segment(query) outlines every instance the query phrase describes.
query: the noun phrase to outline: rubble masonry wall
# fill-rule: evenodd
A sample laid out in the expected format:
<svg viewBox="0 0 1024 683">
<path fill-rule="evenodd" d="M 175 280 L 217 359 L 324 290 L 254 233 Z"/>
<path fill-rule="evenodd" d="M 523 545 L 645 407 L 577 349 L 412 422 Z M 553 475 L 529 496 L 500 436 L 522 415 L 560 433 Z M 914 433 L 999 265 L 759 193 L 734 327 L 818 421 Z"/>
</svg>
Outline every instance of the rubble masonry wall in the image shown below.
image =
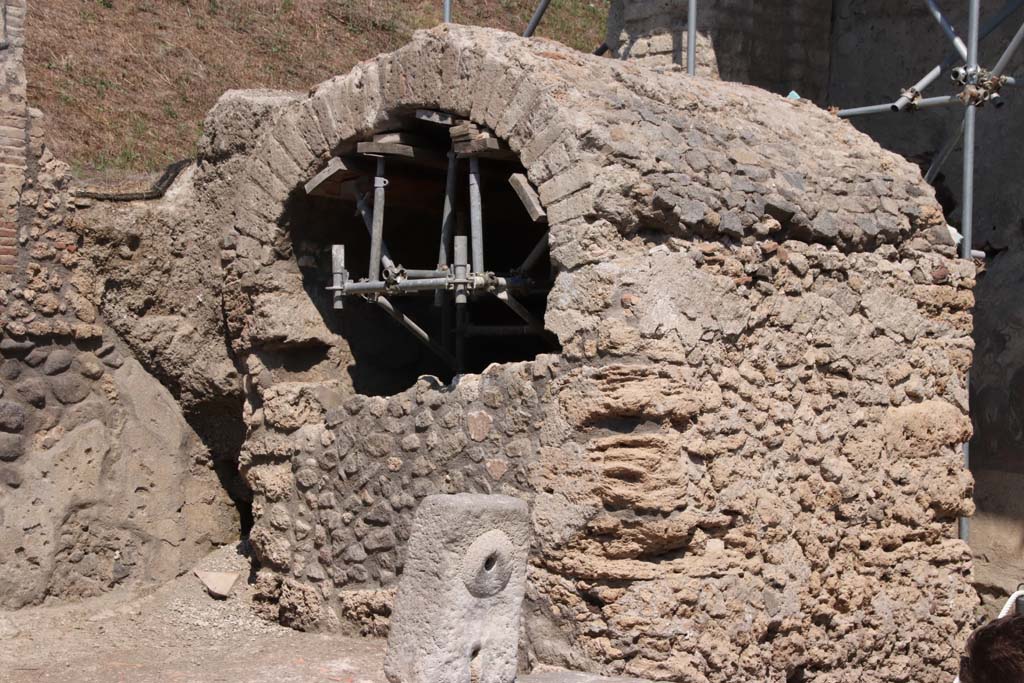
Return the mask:
<svg viewBox="0 0 1024 683">
<path fill-rule="evenodd" d="M 353 620 L 370 632 L 383 629 L 415 501 L 431 492 L 490 491 L 524 496 L 531 504 L 535 532 L 526 633 L 532 658 L 662 680 L 931 680 L 953 675 L 975 604 L 968 548 L 955 537 L 955 518 L 971 511 L 970 477 L 961 466 L 959 444 L 970 435 L 964 378 L 970 360 L 973 266 L 956 259 L 939 207 L 915 167 L 813 105 L 790 102 L 753 88 L 581 55 L 555 44 L 487 30 L 451 26 L 419 33 L 407 47 L 362 64 L 306 94 L 229 93 L 210 114 L 192 189 L 196 220 L 222 235 L 223 302 L 231 348 L 245 372 L 247 436 L 240 463 L 254 496 L 253 546 L 262 565 L 257 580 L 267 613 L 300 628 L 332 628 Z M 548 213 L 556 278 L 544 324 L 561 340 L 562 354 L 492 368 L 443 388 L 428 378 L 392 397 L 358 396 L 346 372 L 355 363 L 344 337 L 331 331 L 325 297 L 309 281 L 307 245 L 292 243 L 289 203 L 331 154 L 345 154 L 398 113 L 419 107 L 445 110 L 490 128 L 518 154 Z"/>
<path fill-rule="evenodd" d="M 186 423 L 173 396 L 132 357 L 97 313 L 103 293 L 96 285 L 92 266 L 81 254 L 80 212 L 89 202 L 73 199 L 68 192 L 68 166 L 54 159 L 42 140 L 42 113 L 26 106 L 23 61 L 25 2 L 7 0 L 7 49 L 0 51 L 6 86 L 0 96 L 0 331 L 0 609 L 16 608 L 49 600 L 92 596 L 119 586 L 150 585 L 177 577 L 213 547 L 237 538 L 238 516 L 211 467 L 206 449 Z"/>
</svg>

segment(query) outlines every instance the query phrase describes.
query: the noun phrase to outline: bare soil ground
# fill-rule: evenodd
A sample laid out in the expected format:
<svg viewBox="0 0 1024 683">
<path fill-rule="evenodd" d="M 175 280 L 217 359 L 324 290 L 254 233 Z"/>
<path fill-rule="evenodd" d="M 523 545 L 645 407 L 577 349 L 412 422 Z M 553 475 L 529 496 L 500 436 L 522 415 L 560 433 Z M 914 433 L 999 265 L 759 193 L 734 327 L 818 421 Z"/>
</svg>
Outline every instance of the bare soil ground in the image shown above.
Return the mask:
<svg viewBox="0 0 1024 683">
<path fill-rule="evenodd" d="M 242 544 L 221 548 L 203 559 L 195 569 L 210 571 L 238 571 L 242 574 L 232 595 L 225 600 L 213 599 L 192 572 L 148 593 L 116 592 L 75 603 L 0 613 L 0 683 L 44 683 L 48 682 L 107 683 L 387 683 L 383 673 L 384 639 L 303 633 L 265 621 L 252 611 L 253 591 L 246 581 L 250 565 Z M 546 668 L 520 678 L 521 683 L 644 683 L 635 679 L 610 678 Z"/>
<path fill-rule="evenodd" d="M 122 179 L 125 172 L 154 172 L 177 160 L 192 156 L 205 114 L 224 90 L 238 88 L 306 89 L 334 75 L 347 72 L 356 62 L 402 45 L 416 29 L 434 26 L 441 21 L 441 0 L 105 0 L 36 0 L 29 5 L 26 63 L 30 104 L 47 114 L 46 137 L 56 156 L 71 163 L 78 176 L 87 180 Z M 589 52 L 603 41 L 609 0 L 560 0 L 552 4 L 537 33 Z M 538 1 L 534 0 L 453 0 L 453 18 L 456 22 L 523 31 Z"/>
<path fill-rule="evenodd" d="M 385 683 L 382 671 L 384 644 L 382 640 L 302 633 L 267 622 L 254 614 L 251 608 L 252 593 L 245 581 L 250 562 L 233 547 L 224 547 L 204 559 L 197 568 L 213 571 L 241 571 L 243 575 L 228 600 L 214 600 L 192 572 L 148 594 L 117 592 L 73 604 L 0 613 L 0 679 L 6 683 L 73 681 L 80 683 L 106 683 L 122 681 L 134 683 L 203 682 L 304 683 L 318 681 L 349 683 Z"/>
</svg>

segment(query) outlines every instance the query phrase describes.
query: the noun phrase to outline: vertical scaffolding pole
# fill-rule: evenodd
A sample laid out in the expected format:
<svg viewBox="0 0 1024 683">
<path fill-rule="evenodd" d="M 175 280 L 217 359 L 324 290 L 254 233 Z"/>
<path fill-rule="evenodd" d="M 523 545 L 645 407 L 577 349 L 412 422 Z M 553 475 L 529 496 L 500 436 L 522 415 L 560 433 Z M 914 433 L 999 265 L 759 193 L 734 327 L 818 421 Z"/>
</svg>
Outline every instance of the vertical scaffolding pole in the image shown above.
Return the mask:
<svg viewBox="0 0 1024 683">
<path fill-rule="evenodd" d="M 444 23 L 451 23 L 451 0 L 444 0 L 443 7 L 443 19 Z"/>
<path fill-rule="evenodd" d="M 688 32 L 687 55 L 687 70 L 689 75 L 695 75 L 696 71 L 696 48 L 697 32 L 696 28 L 697 12 L 697 0 L 689 0 L 688 11 Z"/>
<path fill-rule="evenodd" d="M 380 277 L 383 234 L 383 226 L 385 203 L 385 189 L 388 183 L 384 176 L 386 171 L 384 157 L 378 157 L 376 168 L 376 175 L 374 179 L 374 197 L 370 252 L 370 260 L 368 270 L 368 277 L 370 281 L 378 281 Z"/>
<path fill-rule="evenodd" d="M 963 237 L 961 248 L 961 256 L 966 259 L 972 259 L 975 152 L 977 106 L 972 100 L 967 106 L 964 122 L 962 222 L 961 229 Z M 976 83 L 978 74 L 978 55 L 980 0 L 969 0 L 969 19 L 967 68 L 969 84 Z M 967 517 L 960 517 L 958 525 L 959 537 L 967 543 L 970 537 L 969 522 Z M 964 467 L 970 468 L 970 443 L 965 442 L 963 452 Z M 969 391 L 969 372 L 965 380 Z"/>
<path fill-rule="evenodd" d="M 483 228 L 482 223 L 482 207 L 480 187 L 480 178 L 479 159 L 471 156 L 470 161 L 469 184 L 472 263 L 472 272 L 479 274 L 485 273 Z"/>
<path fill-rule="evenodd" d="M 455 288 L 456 323 L 455 349 L 456 371 L 461 373 L 464 369 L 464 345 L 466 329 L 466 309 L 467 301 L 466 288 L 464 284 L 457 284 Z M 467 275 L 468 248 L 466 235 L 457 235 L 454 239 L 454 274 L 456 279 L 464 280 Z"/>
<path fill-rule="evenodd" d="M 340 288 L 344 286 L 346 278 L 345 275 L 345 249 L 344 245 L 332 245 L 332 285 L 336 288 Z M 336 289 L 332 294 L 333 309 L 340 310 L 344 308 L 344 293 L 340 289 Z"/>
</svg>

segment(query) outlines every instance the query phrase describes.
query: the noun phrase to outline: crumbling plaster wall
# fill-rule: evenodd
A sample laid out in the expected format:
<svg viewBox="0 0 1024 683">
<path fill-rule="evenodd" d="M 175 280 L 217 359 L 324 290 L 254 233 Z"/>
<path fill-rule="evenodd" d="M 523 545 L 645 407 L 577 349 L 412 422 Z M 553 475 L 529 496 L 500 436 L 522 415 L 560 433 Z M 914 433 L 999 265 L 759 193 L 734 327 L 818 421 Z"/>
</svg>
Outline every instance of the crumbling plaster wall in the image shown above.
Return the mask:
<svg viewBox="0 0 1024 683">
<path fill-rule="evenodd" d="M 137 586 L 166 581 L 183 572 L 215 545 L 237 539 L 238 516 L 210 466 L 207 450 L 183 419 L 175 398 L 132 357 L 97 313 L 97 293 L 93 267 L 81 254 L 81 210 L 89 203 L 70 197 L 68 166 L 54 159 L 42 140 L 42 113 L 27 107 L 22 63 L 24 3 L 7 2 L 8 35 L 13 47 L 0 52 L 6 80 L 0 108 L 0 193 L 4 213 L 0 233 L 0 608 L 14 608 L 47 600 L 91 596 L 119 586 Z"/>
<path fill-rule="evenodd" d="M 301 96 L 229 93 L 209 115 L 194 177 L 196 221 L 221 236 L 224 314 L 232 353 L 244 371 L 246 438 L 240 462 L 254 497 L 253 547 L 262 566 L 257 581 L 267 613 L 299 628 L 330 628 L 351 620 L 370 631 L 383 629 L 415 501 L 437 491 L 496 491 L 528 498 L 534 523 L 527 636 L 532 657 L 663 680 L 848 680 L 864 674 L 881 681 L 936 680 L 953 674 L 975 603 L 967 547 L 955 538 L 955 519 L 973 509 L 958 446 L 970 433 L 963 379 L 970 361 L 973 265 L 957 260 L 938 206 L 916 168 L 811 104 L 792 103 L 753 88 L 579 55 L 556 44 L 487 30 L 449 26 L 416 34 L 411 45 L 363 64 Z M 354 362 L 346 340 L 324 321 L 309 245 L 292 243 L 289 204 L 331 154 L 348 153 L 356 141 L 389 126 L 390 114 L 419 107 L 445 110 L 492 128 L 519 156 L 548 211 L 556 279 L 544 324 L 558 335 L 564 353 L 461 377 L 449 388 L 427 378 L 397 396 L 355 395 L 346 371 Z"/>
</svg>

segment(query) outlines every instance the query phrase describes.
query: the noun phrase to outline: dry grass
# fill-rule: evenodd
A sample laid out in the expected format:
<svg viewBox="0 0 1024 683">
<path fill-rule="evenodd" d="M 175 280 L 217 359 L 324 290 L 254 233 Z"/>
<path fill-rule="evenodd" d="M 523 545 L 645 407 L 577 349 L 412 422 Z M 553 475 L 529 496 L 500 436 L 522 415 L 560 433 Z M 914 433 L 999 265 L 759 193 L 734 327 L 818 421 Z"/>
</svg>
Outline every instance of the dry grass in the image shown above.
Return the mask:
<svg viewBox="0 0 1024 683">
<path fill-rule="evenodd" d="M 47 139 L 56 155 L 69 161 L 81 176 L 106 176 L 155 171 L 178 159 L 192 155 L 204 115 L 223 91 L 232 88 L 271 88 L 303 90 L 331 76 L 347 71 L 354 63 L 403 44 L 415 29 L 433 26 L 440 21 L 442 0 L 39 0 L 30 4 L 27 55 L 30 102 L 47 113 Z M 602 42 L 608 0 L 554 0 L 538 33 L 586 51 Z M 535 8 L 534 0 L 454 0 L 454 19 L 460 23 L 484 25 L 521 32 Z"/>
</svg>

